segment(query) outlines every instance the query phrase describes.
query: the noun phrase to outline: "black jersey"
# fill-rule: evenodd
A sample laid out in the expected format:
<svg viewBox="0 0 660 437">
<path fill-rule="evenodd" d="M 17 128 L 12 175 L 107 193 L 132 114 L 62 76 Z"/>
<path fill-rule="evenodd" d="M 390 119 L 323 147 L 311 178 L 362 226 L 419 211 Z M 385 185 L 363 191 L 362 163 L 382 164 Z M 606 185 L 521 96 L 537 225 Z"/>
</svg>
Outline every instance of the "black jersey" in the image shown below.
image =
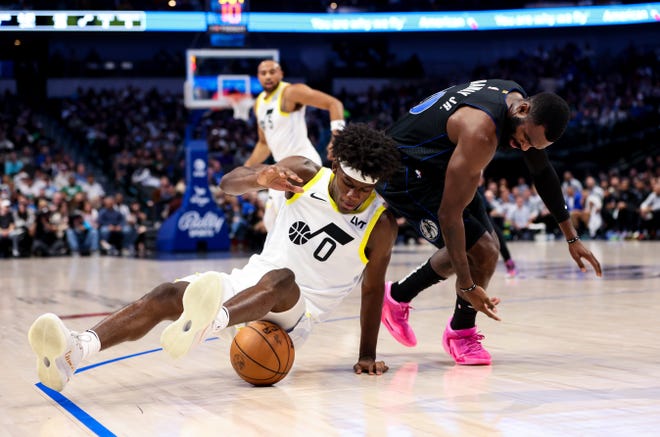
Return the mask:
<svg viewBox="0 0 660 437">
<path fill-rule="evenodd" d="M 430 96 L 412 108 L 388 129 L 387 133 L 397 142 L 405 166 L 412 166 L 414 170 L 421 167 L 432 170 L 426 173 L 443 179 L 447 164 L 456 146 L 448 139 L 446 127 L 449 117 L 460 107 L 469 106 L 483 111 L 490 116 L 496 126 L 499 146 L 508 149 L 507 138 L 503 138 L 508 108 L 505 98 L 511 92 L 519 92 L 525 99 L 529 96 L 517 82 L 498 79 L 487 79 L 453 86 Z M 532 148 L 522 153 L 539 194 L 554 217 L 560 222 L 569 218 L 557 175 L 548 158 L 546 151 Z M 437 186 L 432 186 L 430 190 L 442 190 Z"/>
<path fill-rule="evenodd" d="M 498 143 L 502 134 L 503 123 L 506 118 L 508 109 L 505 98 L 508 93 L 516 91 L 526 98 L 527 94 L 520 85 L 513 81 L 494 79 L 475 81 L 450 87 L 432 95 L 413 107 L 401 118 L 389 128 L 387 133 L 398 143 L 400 152 L 424 163 L 436 166 L 440 164 L 446 164 L 456 145 L 451 142 L 447 135 L 447 122 L 450 116 L 459 108 L 463 106 L 470 106 L 483 111 L 490 116 L 497 127 Z"/>
</svg>

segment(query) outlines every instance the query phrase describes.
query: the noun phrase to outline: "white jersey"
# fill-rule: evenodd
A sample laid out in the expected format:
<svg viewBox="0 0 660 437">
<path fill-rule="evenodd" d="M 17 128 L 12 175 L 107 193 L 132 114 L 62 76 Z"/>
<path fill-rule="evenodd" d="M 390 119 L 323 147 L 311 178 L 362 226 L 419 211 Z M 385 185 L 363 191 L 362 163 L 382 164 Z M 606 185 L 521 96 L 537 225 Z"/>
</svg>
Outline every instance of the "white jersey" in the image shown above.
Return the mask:
<svg viewBox="0 0 660 437">
<path fill-rule="evenodd" d="M 328 191 L 329 182 L 335 176 L 329 168 L 322 168 L 313 179 L 306 184 L 304 193 L 294 194 L 283 206 L 277 217 L 274 228 L 268 235 L 262 253 L 252 256 L 243 269 L 233 271 L 230 276 L 234 282 L 234 287 L 239 291 L 256 283 L 267 271 L 285 267 L 290 268 L 294 273 L 302 294 L 307 302 L 307 310 L 315 320 L 324 320 L 323 315 L 340 303 L 360 281 L 364 269 L 368 260 L 365 254 L 365 247 L 374 226 L 385 208 L 383 200 L 374 192 L 356 212 L 345 214 L 339 212 Z"/>
<path fill-rule="evenodd" d="M 308 137 L 304 106 L 298 110 L 289 113 L 281 111 L 281 100 L 284 89 L 291 84 L 281 81 L 276 89 L 267 97 L 265 91 L 261 92 L 256 100 L 254 110 L 257 121 L 264 134 L 273 158 L 277 162 L 289 156 L 303 156 L 321 165 L 321 157 L 314 147 Z"/>
</svg>

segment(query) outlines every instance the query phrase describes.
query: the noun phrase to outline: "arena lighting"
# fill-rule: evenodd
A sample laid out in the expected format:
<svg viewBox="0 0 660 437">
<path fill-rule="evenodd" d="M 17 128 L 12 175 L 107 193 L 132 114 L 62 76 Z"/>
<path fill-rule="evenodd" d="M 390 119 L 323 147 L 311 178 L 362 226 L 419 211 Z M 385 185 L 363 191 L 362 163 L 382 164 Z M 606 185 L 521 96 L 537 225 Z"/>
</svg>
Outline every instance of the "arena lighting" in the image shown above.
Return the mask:
<svg viewBox="0 0 660 437">
<path fill-rule="evenodd" d="M 593 26 L 650 23 L 660 23 L 660 2 L 634 5 L 600 6 L 564 8 L 544 8 L 509 10 L 449 12 L 373 13 L 318 14 L 266 13 L 250 13 L 248 20 L 248 32 L 360 33 L 365 32 L 468 31 Z"/>
<path fill-rule="evenodd" d="M 449 12 L 353 13 L 338 14 L 316 13 L 273 13 L 245 12 L 245 20 L 248 32 L 325 33 L 403 32 L 464 31 L 600 26 L 651 23 L 660 23 L 660 2 L 640 4 L 507 10 Z M 206 32 L 211 24 L 218 21 L 212 16 L 215 12 L 100 11 L 0 11 L 0 31 L 94 31 L 101 32 L 110 31 L 133 32 L 155 31 L 162 32 Z"/>
</svg>

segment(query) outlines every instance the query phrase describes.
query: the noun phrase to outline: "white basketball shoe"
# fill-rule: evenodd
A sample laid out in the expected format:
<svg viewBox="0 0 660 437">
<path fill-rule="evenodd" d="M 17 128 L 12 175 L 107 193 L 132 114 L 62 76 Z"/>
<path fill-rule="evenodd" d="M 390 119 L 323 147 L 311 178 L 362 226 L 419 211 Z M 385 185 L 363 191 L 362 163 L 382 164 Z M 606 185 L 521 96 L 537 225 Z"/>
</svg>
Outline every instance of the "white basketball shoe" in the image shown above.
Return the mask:
<svg viewBox="0 0 660 437">
<path fill-rule="evenodd" d="M 79 333 L 68 330 L 59 317 L 51 313 L 46 313 L 35 320 L 28 332 L 28 339 L 32 349 L 37 354 L 37 368 L 39 380 L 46 386 L 57 391 L 62 391 L 75 372 L 78 365 L 84 356 L 85 348 L 85 342 L 90 343 L 94 334 L 87 332 Z"/>
<path fill-rule="evenodd" d="M 183 296 L 183 311 L 180 317 L 170 325 L 166 327 L 161 336 L 161 345 L 168 354 L 174 358 L 178 358 L 187 354 L 193 346 L 203 341 L 210 329 L 222 305 L 223 294 L 222 277 L 218 272 L 207 272 L 201 275 L 187 286 Z"/>
</svg>

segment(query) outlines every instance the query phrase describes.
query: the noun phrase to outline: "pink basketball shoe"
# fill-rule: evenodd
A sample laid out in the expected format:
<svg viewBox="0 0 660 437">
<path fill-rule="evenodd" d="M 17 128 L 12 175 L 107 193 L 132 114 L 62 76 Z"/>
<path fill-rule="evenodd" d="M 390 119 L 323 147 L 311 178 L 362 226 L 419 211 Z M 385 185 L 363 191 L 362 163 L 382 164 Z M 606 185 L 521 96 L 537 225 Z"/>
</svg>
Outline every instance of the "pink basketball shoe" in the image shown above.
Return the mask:
<svg viewBox="0 0 660 437">
<path fill-rule="evenodd" d="M 480 341 L 485 337 L 477 332 L 477 327 L 459 330 L 453 330 L 450 325 L 452 320 L 450 319 L 444 331 L 442 341 L 444 349 L 448 354 L 452 356 L 456 363 L 460 365 L 490 365 L 492 361 L 491 356 L 482 346 Z"/>
<path fill-rule="evenodd" d="M 512 278 L 518 275 L 518 272 L 515 264 L 513 260 L 511 259 L 510 259 L 505 262 L 505 264 L 507 272 L 507 277 Z"/>
<path fill-rule="evenodd" d="M 391 296 L 391 290 L 392 282 L 389 281 L 385 283 L 385 291 L 381 319 L 383 324 L 397 341 L 407 347 L 411 347 L 417 345 L 417 340 L 413 330 L 408 323 L 410 306 L 409 303 L 399 302 L 395 301 Z"/>
</svg>

